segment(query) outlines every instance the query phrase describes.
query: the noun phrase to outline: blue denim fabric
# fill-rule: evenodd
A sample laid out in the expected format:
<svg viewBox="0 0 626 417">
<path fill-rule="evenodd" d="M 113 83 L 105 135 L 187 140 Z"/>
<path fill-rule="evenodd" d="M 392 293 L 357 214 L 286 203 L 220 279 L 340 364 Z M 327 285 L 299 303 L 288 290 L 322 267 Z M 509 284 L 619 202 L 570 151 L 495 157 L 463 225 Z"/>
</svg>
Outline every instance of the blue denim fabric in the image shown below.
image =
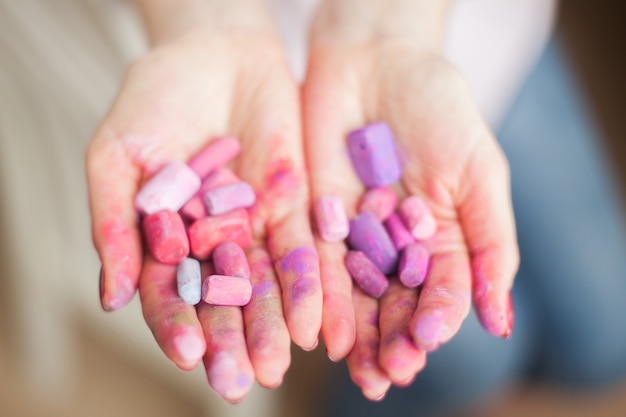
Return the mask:
<svg viewBox="0 0 626 417">
<path fill-rule="evenodd" d="M 464 408 L 511 382 L 531 375 L 564 384 L 594 386 L 610 383 L 626 377 L 626 237 L 623 206 L 598 132 L 594 127 L 567 62 L 558 45 L 558 40 L 549 44 L 510 111 L 498 135 L 511 165 L 513 199 L 521 253 L 521 265 L 513 292 L 516 320 L 512 338 L 504 341 L 488 335 L 481 329 L 473 313 L 464 323 L 460 332 L 451 342 L 430 355 L 425 369 L 410 387 L 401 389 L 393 388 L 381 403 L 373 403 L 365 400 L 344 369 L 337 385 L 331 388 L 327 417 L 436 416 Z"/>
</svg>

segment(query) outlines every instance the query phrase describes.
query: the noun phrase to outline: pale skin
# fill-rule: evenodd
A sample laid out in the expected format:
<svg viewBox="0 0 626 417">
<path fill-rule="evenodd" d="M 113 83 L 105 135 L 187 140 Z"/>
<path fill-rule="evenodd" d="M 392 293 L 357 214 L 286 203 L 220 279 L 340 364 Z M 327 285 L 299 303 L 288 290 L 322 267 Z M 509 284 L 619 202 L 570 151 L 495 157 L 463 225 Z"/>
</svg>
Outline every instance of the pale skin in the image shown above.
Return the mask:
<svg viewBox="0 0 626 417">
<path fill-rule="evenodd" d="M 408 384 L 425 364 L 426 353 L 452 338 L 470 309 L 472 297 L 486 330 L 502 336 L 510 332 L 507 301 L 518 260 L 508 186 L 507 164 L 496 142 L 483 123 L 460 76 L 438 55 L 445 2 L 426 1 L 340 0 L 324 2 L 317 14 L 311 36 L 310 66 L 301 95 L 289 70 L 276 32 L 262 0 L 234 2 L 226 0 L 137 0 L 151 41 L 151 51 L 130 67 L 120 92 L 93 139 L 86 158 L 94 242 L 103 264 L 101 302 L 107 311 L 123 307 L 139 288 L 144 316 L 162 350 L 180 369 L 194 369 L 203 359 L 212 387 L 229 402 L 243 400 L 255 379 L 266 387 L 278 387 L 290 363 L 289 340 L 307 350 L 315 347 L 320 329 L 331 360 L 346 359 L 353 378 L 369 399 L 381 399 L 391 384 Z M 187 160 L 213 138 L 226 134 L 239 138 L 243 149 L 234 171 L 257 190 L 259 201 L 252 215 L 256 249 L 248 252 L 258 290 L 249 307 L 190 307 L 174 295 L 174 268 L 157 264 L 149 255 L 144 257 L 133 199 L 141 184 L 169 160 Z M 345 154 L 345 134 L 350 130 L 376 120 L 388 121 L 407 160 L 402 183 L 404 193 L 423 195 L 435 213 L 440 229 L 426 244 L 433 253 L 431 273 L 421 293 L 393 284 L 379 301 L 354 289 L 343 264 L 345 244 L 326 244 L 313 237 L 309 223 L 309 187 L 311 199 L 330 193 L 340 195 L 351 216 L 363 191 Z M 321 271 L 310 274 L 306 296 L 295 300 L 293 278 L 280 264 L 291 251 L 303 248 L 319 253 Z M 224 369 L 240 377 L 224 382 Z M 305 149 L 309 171 L 305 171 Z"/>
</svg>

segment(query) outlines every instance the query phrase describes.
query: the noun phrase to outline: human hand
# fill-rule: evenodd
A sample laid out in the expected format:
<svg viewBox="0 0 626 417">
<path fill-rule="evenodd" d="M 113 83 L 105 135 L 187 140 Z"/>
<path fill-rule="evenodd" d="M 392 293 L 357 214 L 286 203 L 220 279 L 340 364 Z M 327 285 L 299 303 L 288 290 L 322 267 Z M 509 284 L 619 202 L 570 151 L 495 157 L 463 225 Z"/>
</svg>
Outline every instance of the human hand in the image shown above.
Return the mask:
<svg viewBox="0 0 626 417">
<path fill-rule="evenodd" d="M 238 401 L 245 396 L 255 378 L 264 386 L 273 387 L 279 385 L 290 362 L 290 339 L 307 350 L 315 346 L 320 325 L 322 304 L 318 262 L 308 220 L 308 190 L 301 145 L 301 127 L 298 88 L 289 71 L 279 40 L 261 3 L 253 0 L 235 3 L 224 0 L 203 1 L 199 0 L 154 2 L 139 1 L 153 45 L 150 51 L 130 66 L 117 97 L 91 142 L 86 159 L 94 244 L 102 262 L 101 299 L 104 310 L 120 309 L 129 302 L 138 287 L 145 319 L 161 349 L 179 368 L 194 369 L 203 357 L 209 381 L 215 390 L 229 401 Z M 253 299 L 246 308 L 200 305 L 197 309 L 185 304 L 176 294 L 175 267 L 159 264 L 143 250 L 134 199 L 142 184 L 165 164 L 173 160 L 186 161 L 213 139 L 225 134 L 240 139 L 242 151 L 234 166 L 237 175 L 252 185 L 257 194 L 257 202 L 250 214 L 255 244 L 247 254 L 252 269 Z"/>
<path fill-rule="evenodd" d="M 355 215 L 358 201 L 364 190 L 351 164 L 346 148 L 346 136 L 349 131 L 375 121 L 386 121 L 394 133 L 404 168 L 401 184 L 403 193 L 424 197 L 435 215 L 438 227 L 436 234 L 423 242 L 431 254 L 430 272 L 420 290 L 404 288 L 395 281 L 378 301 L 367 296 L 358 288 L 354 288 L 344 265 L 346 245 L 315 240 L 320 256 L 324 301 L 322 333 L 330 357 L 336 361 L 346 356 L 352 379 L 369 399 L 381 399 L 391 384 L 407 385 L 425 364 L 426 354 L 452 338 L 469 312 L 471 299 L 484 328 L 494 335 L 509 336 L 512 325 L 512 310 L 509 293 L 518 263 L 518 253 L 510 198 L 508 165 L 495 139 L 483 121 L 461 76 L 440 54 L 444 10 L 442 2 L 422 1 L 376 1 L 356 4 L 356 0 L 342 0 L 323 3 L 313 23 L 308 72 L 303 91 L 305 138 L 313 200 L 330 193 L 341 197 L 350 218 Z"/>
</svg>

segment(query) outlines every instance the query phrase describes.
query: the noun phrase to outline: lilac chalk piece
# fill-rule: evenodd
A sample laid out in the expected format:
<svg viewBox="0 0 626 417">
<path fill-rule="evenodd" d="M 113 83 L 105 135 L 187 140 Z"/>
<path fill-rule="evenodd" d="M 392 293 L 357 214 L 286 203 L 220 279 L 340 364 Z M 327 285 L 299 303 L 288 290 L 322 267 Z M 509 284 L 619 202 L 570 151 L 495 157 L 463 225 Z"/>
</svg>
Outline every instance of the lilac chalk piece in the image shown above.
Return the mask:
<svg viewBox="0 0 626 417">
<path fill-rule="evenodd" d="M 217 215 L 229 212 L 239 208 L 246 208 L 251 206 L 255 203 L 256 197 L 253 189 L 248 183 L 241 181 L 236 183 L 222 186 L 212 189 L 206 192 L 203 197 L 208 213 L 212 215 Z"/>
<path fill-rule="evenodd" d="M 349 225 L 346 213 L 341 199 L 335 196 L 323 196 L 317 199 L 314 209 L 317 227 L 322 239 L 328 242 L 336 242 L 344 240 L 349 235 Z"/>
<path fill-rule="evenodd" d="M 200 178 L 204 179 L 215 170 L 226 165 L 232 160 L 238 156 L 241 150 L 241 145 L 237 139 L 230 137 L 222 137 L 216 139 L 211 142 L 203 149 L 191 159 L 188 161 L 188 165 Z"/>
<path fill-rule="evenodd" d="M 406 246 L 401 255 L 398 270 L 399 279 L 406 287 L 413 288 L 423 283 L 427 275 L 430 261 L 430 254 L 426 248 L 419 243 L 413 243 Z"/>
<path fill-rule="evenodd" d="M 190 305 L 195 305 L 199 303 L 201 299 L 201 274 L 200 263 L 198 260 L 191 258 L 185 258 L 177 265 L 177 286 L 178 294 L 184 302 Z"/>
<path fill-rule="evenodd" d="M 182 217 L 190 221 L 193 221 L 208 216 L 207 210 L 203 200 L 203 195 L 210 190 L 224 185 L 233 184 L 241 180 L 228 168 L 222 167 L 214 171 L 207 177 L 203 181 L 200 188 L 194 197 L 193 197 L 179 210 Z"/>
<path fill-rule="evenodd" d="M 350 221 L 350 232 L 348 237 L 348 241 L 351 248 L 362 252 L 373 262 L 382 273 L 389 274 L 393 272 L 397 266 L 398 254 L 390 237 L 381 222 L 369 212 L 365 212 L 359 214 Z"/>
<path fill-rule="evenodd" d="M 144 217 L 142 225 L 144 236 L 149 250 L 155 259 L 160 262 L 171 265 L 176 265 L 188 255 L 190 251 L 189 241 L 183 220 L 177 212 L 168 210 L 163 210 Z"/>
<path fill-rule="evenodd" d="M 384 186 L 397 182 L 401 177 L 401 167 L 397 155 L 396 149 L 392 132 L 386 123 L 382 122 L 376 122 L 354 131 L 348 133 L 348 151 L 357 174 L 365 186 L 369 187 Z"/>
<path fill-rule="evenodd" d="M 398 199 L 396 192 L 392 188 L 384 186 L 386 187 L 378 187 L 372 188 L 366 191 L 361 200 L 358 207 L 358 212 L 364 212 L 366 211 L 371 213 L 381 221 L 386 220 L 389 215 L 395 211 Z"/>
<path fill-rule="evenodd" d="M 407 228 L 408 228 L 416 239 L 421 240 L 427 239 L 434 235 L 436 231 L 436 221 L 431 211 L 425 201 L 421 198 L 417 196 L 411 196 L 403 200 L 399 208 L 399 214 Z"/>
<path fill-rule="evenodd" d="M 241 247 L 234 242 L 230 241 L 221 243 L 215 247 L 212 255 L 215 272 L 218 275 L 234 276 L 245 279 L 250 279 L 250 268 L 245 253 Z"/>
<path fill-rule="evenodd" d="M 384 223 L 386 229 L 389 234 L 392 241 L 397 251 L 400 251 L 410 244 L 414 243 L 416 241 L 414 236 L 413 236 L 397 213 L 392 213 L 387 218 Z"/>
<path fill-rule="evenodd" d="M 252 288 L 250 280 L 238 277 L 218 275 L 207 276 L 202 284 L 202 300 L 208 304 L 232 306 L 244 306 L 250 301 L 252 293 Z"/>
<path fill-rule="evenodd" d="M 135 200 L 135 207 L 143 214 L 149 215 L 162 210 L 178 211 L 185 203 L 193 197 L 200 187 L 201 183 L 201 179 L 185 164 L 181 162 L 171 162 L 162 169 L 153 177 L 147 182 L 137 194 Z"/>
<path fill-rule="evenodd" d="M 389 283 L 386 277 L 364 253 L 359 251 L 348 251 L 345 260 L 346 268 L 356 284 L 365 292 L 374 298 L 378 298 L 387 290 Z"/>
</svg>

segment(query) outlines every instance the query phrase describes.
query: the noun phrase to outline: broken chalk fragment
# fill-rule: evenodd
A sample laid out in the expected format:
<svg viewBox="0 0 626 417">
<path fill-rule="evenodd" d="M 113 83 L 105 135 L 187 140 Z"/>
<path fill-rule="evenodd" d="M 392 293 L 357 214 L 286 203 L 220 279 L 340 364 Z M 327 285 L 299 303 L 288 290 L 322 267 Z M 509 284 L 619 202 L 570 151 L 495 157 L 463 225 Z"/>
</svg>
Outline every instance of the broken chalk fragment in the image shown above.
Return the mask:
<svg viewBox="0 0 626 417">
<path fill-rule="evenodd" d="M 256 199 L 254 191 L 248 183 L 241 181 L 236 183 L 225 185 L 208 190 L 203 197 L 208 213 L 212 215 L 219 215 L 236 209 L 249 207 L 253 205 Z"/>
<path fill-rule="evenodd" d="M 181 162 L 171 162 L 162 169 L 146 183 L 137 194 L 135 198 L 135 207 L 143 214 L 149 215 L 162 210 L 178 211 L 198 190 L 201 184 L 200 178 L 185 164 Z"/>
<path fill-rule="evenodd" d="M 361 212 L 367 211 L 371 213 L 381 221 L 386 220 L 389 215 L 395 211 L 398 199 L 396 192 L 392 188 L 384 186 L 385 187 L 377 187 L 367 190 L 363 196 L 359 204 L 358 211 Z"/>
<path fill-rule="evenodd" d="M 386 123 L 382 122 L 377 122 L 353 131 L 348 134 L 348 151 L 356 172 L 363 184 L 368 187 L 372 187 L 388 185 L 398 181 L 401 177 L 401 167 L 397 155 L 396 149 L 392 132 Z"/>
<path fill-rule="evenodd" d="M 436 221 L 431 211 L 425 201 L 421 198 L 417 196 L 410 196 L 403 200 L 399 208 L 399 213 L 404 223 L 416 239 L 421 240 L 427 239 L 434 235 L 436 228 Z"/>
<path fill-rule="evenodd" d="M 252 293 L 252 287 L 250 281 L 244 278 L 219 275 L 211 275 L 204 279 L 202 286 L 202 300 L 208 304 L 234 306 L 244 306 L 250 301 Z"/>
<path fill-rule="evenodd" d="M 368 212 L 364 212 L 359 214 L 350 221 L 350 232 L 348 237 L 348 241 L 352 249 L 358 250 L 364 253 L 377 267 L 383 274 L 388 274 L 394 271 L 397 265 L 398 255 L 393 243 L 381 222 Z"/>
<path fill-rule="evenodd" d="M 363 291 L 374 298 L 378 298 L 387 290 L 389 283 L 386 277 L 364 253 L 359 251 L 348 251 L 345 260 L 345 264 L 348 271 L 355 282 Z"/>
<path fill-rule="evenodd" d="M 343 240 L 349 235 L 349 225 L 343 204 L 340 198 L 335 196 L 323 196 L 317 199 L 314 210 L 317 227 L 320 235 L 323 240 L 329 242 L 338 242 Z"/>
<path fill-rule="evenodd" d="M 185 226 L 181 217 L 177 212 L 168 210 L 163 210 L 144 217 L 142 224 L 145 238 L 148 248 L 155 259 L 160 262 L 171 265 L 176 265 L 189 254 L 190 249 Z"/>
<path fill-rule="evenodd" d="M 427 274 L 430 261 L 430 255 L 427 249 L 419 243 L 412 243 L 405 247 L 401 255 L 398 270 L 398 275 L 400 280 L 405 286 L 410 288 L 415 287 L 423 283 Z"/>
<path fill-rule="evenodd" d="M 215 170 L 226 165 L 232 160 L 237 157 L 241 150 L 241 146 L 238 140 L 232 137 L 220 137 L 210 142 L 208 145 L 189 160 L 188 165 L 200 178 L 204 179 Z"/>
<path fill-rule="evenodd" d="M 250 279 L 250 268 L 245 253 L 241 247 L 234 242 L 230 241 L 226 241 L 215 247 L 212 257 L 216 275 L 222 275 L 233 276 L 246 279 Z"/>
<path fill-rule="evenodd" d="M 177 265 L 177 286 L 178 294 L 188 305 L 195 305 L 199 303 L 201 299 L 201 274 L 200 263 L 198 260 L 191 258 L 185 258 Z"/>
</svg>

